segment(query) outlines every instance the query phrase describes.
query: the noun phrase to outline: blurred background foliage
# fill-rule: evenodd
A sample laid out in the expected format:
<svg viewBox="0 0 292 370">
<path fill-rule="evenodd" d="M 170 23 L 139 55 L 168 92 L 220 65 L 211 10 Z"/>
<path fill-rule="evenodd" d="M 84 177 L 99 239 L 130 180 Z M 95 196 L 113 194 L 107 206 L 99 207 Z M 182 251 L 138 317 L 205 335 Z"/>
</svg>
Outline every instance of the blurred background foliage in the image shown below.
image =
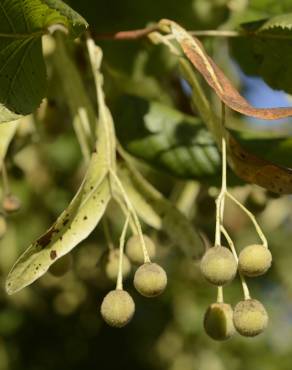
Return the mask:
<svg viewBox="0 0 292 370">
<path fill-rule="evenodd" d="M 157 232 L 144 225 L 145 231 L 157 242 L 159 263 L 166 269 L 169 279 L 168 289 L 161 297 L 151 300 L 139 296 L 132 287 L 132 273 L 125 284 L 136 303 L 136 314 L 131 323 L 120 331 L 110 328 L 100 319 L 99 308 L 102 298 L 114 285 L 104 274 L 100 261 L 107 248 L 102 225 L 71 253 L 73 261 L 70 271 L 60 278 L 48 273 L 31 286 L 13 296 L 7 296 L 3 288 L 5 277 L 19 253 L 47 229 L 72 198 L 84 174 L 81 152 L 73 132 L 70 114 L 50 57 L 54 50 L 53 40 L 45 39 L 44 44 L 49 81 L 48 98 L 34 115 L 23 119 L 9 148 L 5 161 L 12 192 L 22 201 L 20 211 L 0 215 L 0 370 L 122 369 L 157 370 L 244 370 L 290 370 L 292 351 L 292 277 L 291 272 L 292 204 L 290 195 L 279 197 L 258 187 L 245 184 L 230 174 L 233 193 L 256 214 L 267 235 L 274 258 L 273 267 L 266 276 L 249 281 L 252 296 L 264 302 L 270 316 L 270 325 L 265 333 L 253 340 L 236 336 L 227 342 L 215 343 L 203 331 L 202 321 L 205 308 L 215 300 L 215 290 L 201 278 L 197 262 L 187 258 L 178 246 L 171 242 L 163 232 Z M 141 160 L 139 168 L 152 184 L 180 208 L 203 234 L 207 242 L 213 242 L 215 214 L 214 200 L 220 180 L 220 156 L 212 138 L 190 102 L 190 88 L 181 80 L 175 59 L 162 47 L 151 45 L 147 40 L 131 41 L 117 41 L 103 40 L 95 36 L 104 53 L 105 88 L 108 104 L 114 116 L 118 137 L 125 149 Z M 68 4 L 85 17 L 95 35 L 143 27 L 162 18 L 171 18 L 190 30 L 213 29 L 238 29 L 240 24 L 292 12 L 292 0 L 210 0 L 108 1 L 70 0 Z M 251 151 L 278 164 L 291 167 L 291 122 L 287 120 L 267 124 L 229 113 L 227 124 Z M 240 69 L 257 77 L 249 89 L 257 88 L 263 77 L 273 88 L 278 77 L 276 68 L 264 73 L 242 52 L 251 45 L 237 38 L 230 44 L 223 38 L 203 38 L 205 47 L 236 85 L 247 96 L 246 77 Z M 227 203 L 226 224 L 239 249 L 256 240 L 256 235 L 250 223 L 237 207 Z M 85 67 L 84 51 L 81 44 L 75 44 L 71 52 L 89 90 L 93 94 L 92 78 Z M 123 221 L 120 212 L 113 202 L 106 213 L 113 239 L 117 244 Z M 241 299 L 241 288 L 237 280 L 226 288 L 226 300 L 234 304 Z M 205 90 L 217 113 L 219 104 L 209 90 Z M 291 66 L 286 48 L 280 62 Z M 283 77 L 286 84 L 286 92 L 291 92 L 292 84 Z M 291 98 L 284 94 L 282 101 L 284 106 Z M 270 48 L 276 60 L 275 42 Z M 260 93 L 266 95 L 268 88 L 265 84 Z M 273 104 L 270 97 L 266 105 Z M 233 54 L 227 53 L 229 45 Z"/>
</svg>

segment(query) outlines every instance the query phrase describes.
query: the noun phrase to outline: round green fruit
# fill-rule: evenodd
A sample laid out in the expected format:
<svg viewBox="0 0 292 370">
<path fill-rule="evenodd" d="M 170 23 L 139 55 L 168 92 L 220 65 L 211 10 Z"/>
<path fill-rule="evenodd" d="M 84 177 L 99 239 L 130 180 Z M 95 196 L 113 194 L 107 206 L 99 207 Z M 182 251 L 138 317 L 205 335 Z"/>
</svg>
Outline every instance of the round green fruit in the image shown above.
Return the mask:
<svg viewBox="0 0 292 370">
<path fill-rule="evenodd" d="M 237 270 L 237 263 L 232 253 L 228 248 L 221 246 L 214 246 L 206 251 L 201 261 L 200 267 L 202 273 L 206 280 L 213 284 L 218 286 L 222 286 L 228 283 L 235 277 Z"/>
<path fill-rule="evenodd" d="M 144 263 L 144 255 L 140 239 L 138 235 L 133 235 L 127 240 L 125 251 L 131 262 L 140 265 Z M 150 258 L 151 259 L 155 257 L 156 251 L 156 247 L 154 243 L 151 238 L 150 239 L 147 235 L 143 234 L 143 237 L 145 244 L 146 249 Z"/>
<path fill-rule="evenodd" d="M 235 329 L 233 323 L 233 312 L 232 308 L 229 304 L 221 303 L 212 303 L 208 308 L 205 314 L 204 319 L 204 328 L 206 332 L 212 339 L 220 341 L 227 340 L 235 333 Z"/>
<path fill-rule="evenodd" d="M 101 314 L 106 323 L 110 326 L 120 328 L 126 325 L 132 318 L 134 314 L 135 310 L 135 304 L 132 298 L 129 293 L 125 291 L 120 289 L 116 289 L 109 292 L 104 298 L 101 307 Z"/>
<path fill-rule="evenodd" d="M 272 261 L 272 256 L 270 250 L 266 247 L 262 245 L 253 244 L 255 245 L 250 245 L 246 247 L 240 252 L 239 256 L 238 265 L 241 272 L 245 275 L 250 277 L 254 277 L 262 275 L 270 268 Z"/>
<path fill-rule="evenodd" d="M 154 297 L 159 295 L 165 290 L 167 283 L 167 276 L 165 271 L 162 267 L 155 263 L 145 263 L 138 268 L 135 274 L 134 279 L 134 285 L 138 292 L 142 295 L 146 297 Z"/>
<path fill-rule="evenodd" d="M 106 275 L 110 280 L 114 281 L 117 279 L 119 268 L 119 249 L 112 249 L 114 250 L 109 250 L 105 257 L 104 264 L 104 270 Z M 127 256 L 124 254 L 123 255 L 122 272 L 123 278 L 126 278 L 129 274 L 131 269 L 131 265 L 129 260 Z"/>
<path fill-rule="evenodd" d="M 234 325 L 239 334 L 243 336 L 249 337 L 253 337 L 263 332 L 267 326 L 268 322 L 268 315 L 264 307 L 258 300 L 252 299 L 246 299 L 248 300 L 241 301 L 235 306 L 234 311 L 233 319 Z"/>
</svg>

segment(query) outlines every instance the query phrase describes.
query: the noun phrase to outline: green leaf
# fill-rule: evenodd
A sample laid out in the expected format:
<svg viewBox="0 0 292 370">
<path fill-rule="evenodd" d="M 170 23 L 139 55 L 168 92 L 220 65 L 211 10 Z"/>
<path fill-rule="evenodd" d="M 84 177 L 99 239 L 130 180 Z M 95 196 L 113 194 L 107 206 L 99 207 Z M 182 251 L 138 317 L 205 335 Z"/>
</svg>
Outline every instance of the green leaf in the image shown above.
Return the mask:
<svg viewBox="0 0 292 370">
<path fill-rule="evenodd" d="M 188 257 L 197 259 L 201 257 L 204 252 L 205 248 L 203 241 L 197 231 L 183 213 L 179 211 L 176 207 L 157 190 L 138 172 L 131 166 L 125 163 L 119 165 L 119 176 L 126 190 L 128 195 L 138 214 L 145 223 L 158 230 L 163 230 L 169 237 Z"/>
<path fill-rule="evenodd" d="M 243 30 L 248 36 L 231 40 L 231 45 L 233 54 L 236 59 L 245 73 L 262 77 L 272 88 L 285 91 L 292 94 L 292 13 L 280 15 L 264 20 L 241 24 Z"/>
<path fill-rule="evenodd" d="M 220 162 L 220 157 L 215 144 L 211 136 L 199 119 L 184 114 L 168 106 L 155 102 L 147 101 L 137 97 L 129 96 L 122 98 L 115 112 L 115 116 L 116 128 L 118 137 L 125 149 L 135 156 L 144 160 L 159 169 L 162 169 L 177 177 L 186 178 L 209 178 L 215 175 L 219 172 Z"/>
<path fill-rule="evenodd" d="M 42 276 L 55 261 L 70 251 L 90 234 L 100 220 L 104 213 L 111 196 L 106 166 L 104 166 L 104 158 L 94 153 L 85 178 L 85 179 L 74 198 L 68 207 L 59 217 L 46 233 L 36 240 L 20 257 L 16 262 L 9 274 L 6 281 L 6 289 L 8 294 L 12 294 L 20 290 Z"/>
<path fill-rule="evenodd" d="M 46 92 L 46 74 L 44 62 L 42 54 L 42 46 L 41 39 L 42 35 L 48 32 L 48 28 L 58 24 L 67 28 L 70 35 L 74 38 L 80 34 L 87 26 L 86 21 L 69 7 L 60 0 L 4 0 L 0 2 L 0 83 L 1 87 L 0 94 L 0 122 L 6 122 L 16 119 L 22 115 L 28 114 L 34 111 L 39 105 Z"/>
</svg>

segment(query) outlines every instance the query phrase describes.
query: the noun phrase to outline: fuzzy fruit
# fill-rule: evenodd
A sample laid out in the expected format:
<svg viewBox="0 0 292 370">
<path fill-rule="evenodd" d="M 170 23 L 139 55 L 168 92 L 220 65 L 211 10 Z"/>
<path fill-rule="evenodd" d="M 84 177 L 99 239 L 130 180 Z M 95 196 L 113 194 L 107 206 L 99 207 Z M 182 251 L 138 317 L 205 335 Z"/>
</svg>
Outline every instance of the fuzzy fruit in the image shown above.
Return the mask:
<svg viewBox="0 0 292 370">
<path fill-rule="evenodd" d="M 270 268 L 272 261 L 272 256 L 270 250 L 266 247 L 262 245 L 258 245 L 254 244 L 255 245 L 250 245 L 246 247 L 240 252 L 239 256 L 239 260 L 238 262 L 240 271 L 245 275 L 250 277 L 254 277 L 262 275 Z"/>
<path fill-rule="evenodd" d="M 220 286 L 224 285 L 228 283 L 235 277 L 237 270 L 237 263 L 232 253 L 228 248 L 221 246 L 216 246 L 207 250 L 202 259 L 200 265 L 201 271 L 205 278 L 211 283 L 215 285 Z"/>
<path fill-rule="evenodd" d="M 258 300 L 252 299 L 246 299 L 248 300 L 241 301 L 235 306 L 234 311 L 233 319 L 234 325 L 236 329 L 241 335 L 249 337 L 253 337 L 259 334 L 264 331 L 267 326 L 268 322 L 268 315 L 264 307 Z"/>
<path fill-rule="evenodd" d="M 162 267 L 155 263 L 145 263 L 138 268 L 135 274 L 134 279 L 134 285 L 138 292 L 142 295 L 146 297 L 154 297 L 159 295 L 163 292 L 166 287 L 167 283 L 167 276 L 165 271 Z"/>
<path fill-rule="evenodd" d="M 110 280 L 114 281 L 117 279 L 119 267 L 119 249 L 113 249 L 108 252 L 105 257 L 104 264 L 104 270 L 106 275 Z M 131 265 L 129 260 L 127 256 L 123 253 L 123 257 L 122 272 L 123 278 L 126 278 L 129 274 L 131 269 Z"/>
<path fill-rule="evenodd" d="M 235 329 L 233 323 L 233 312 L 232 308 L 229 304 L 221 303 L 212 303 L 208 308 L 205 314 L 204 319 L 204 328 L 206 332 L 212 339 L 221 341 L 229 339 L 235 332 Z"/>
<path fill-rule="evenodd" d="M 109 292 L 104 298 L 101 307 L 101 314 L 103 318 L 109 326 L 120 328 L 126 325 L 132 318 L 134 314 L 135 310 L 135 304 L 132 298 L 129 293 L 125 291 L 120 289 L 116 289 Z"/>
<path fill-rule="evenodd" d="M 144 256 L 140 239 L 138 235 L 132 235 L 128 240 L 126 246 L 126 253 L 130 260 L 134 263 L 139 265 L 144 263 Z M 148 236 L 143 234 L 143 237 L 148 254 L 150 258 L 151 259 L 155 257 L 156 252 L 156 248 L 154 242 Z"/>
</svg>

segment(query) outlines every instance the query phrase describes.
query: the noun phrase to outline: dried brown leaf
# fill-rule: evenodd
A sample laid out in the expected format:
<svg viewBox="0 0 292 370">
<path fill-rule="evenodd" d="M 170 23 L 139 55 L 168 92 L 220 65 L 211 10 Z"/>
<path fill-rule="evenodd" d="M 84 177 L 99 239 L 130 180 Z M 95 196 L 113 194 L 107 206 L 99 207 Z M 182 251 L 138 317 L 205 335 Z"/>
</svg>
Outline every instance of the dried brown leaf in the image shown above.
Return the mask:
<svg viewBox="0 0 292 370">
<path fill-rule="evenodd" d="M 234 172 L 242 179 L 248 182 L 256 184 L 276 193 L 283 194 L 292 194 L 292 169 L 280 166 L 258 157 L 243 148 L 237 140 L 228 133 L 228 154 L 229 162 Z"/>
<path fill-rule="evenodd" d="M 292 107 L 266 108 L 256 108 L 249 104 L 240 94 L 225 75 L 223 72 L 208 55 L 200 41 L 196 37 L 192 36 L 184 29 L 175 22 L 168 20 L 163 20 L 159 23 L 164 31 L 168 27 L 176 40 L 180 45 L 184 53 L 189 60 L 202 75 L 206 81 L 219 97 L 228 107 L 245 115 L 269 120 L 274 119 L 284 118 L 292 115 Z"/>
</svg>

